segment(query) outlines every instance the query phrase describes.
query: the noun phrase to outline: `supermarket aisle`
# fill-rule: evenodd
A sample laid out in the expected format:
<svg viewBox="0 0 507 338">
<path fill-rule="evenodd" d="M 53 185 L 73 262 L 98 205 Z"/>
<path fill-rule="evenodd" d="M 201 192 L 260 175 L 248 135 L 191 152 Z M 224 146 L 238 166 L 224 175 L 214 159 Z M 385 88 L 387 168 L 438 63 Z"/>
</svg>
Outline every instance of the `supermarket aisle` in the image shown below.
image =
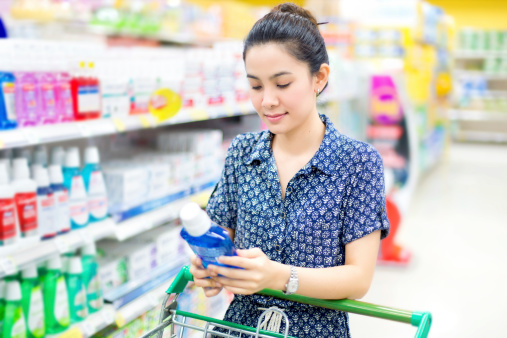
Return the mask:
<svg viewBox="0 0 507 338">
<path fill-rule="evenodd" d="M 432 312 L 434 319 L 430 337 L 505 337 L 505 326 L 503 322 L 507 300 L 507 271 L 504 266 L 507 259 L 507 194 L 507 146 L 454 144 L 445 160 L 426 177 L 421 180 L 398 240 L 412 250 L 414 257 L 412 263 L 408 268 L 378 267 L 372 287 L 364 301 L 406 309 Z M 351 315 L 351 330 L 353 338 L 374 337 L 405 338 L 414 336 L 416 330 L 408 325 Z"/>
</svg>

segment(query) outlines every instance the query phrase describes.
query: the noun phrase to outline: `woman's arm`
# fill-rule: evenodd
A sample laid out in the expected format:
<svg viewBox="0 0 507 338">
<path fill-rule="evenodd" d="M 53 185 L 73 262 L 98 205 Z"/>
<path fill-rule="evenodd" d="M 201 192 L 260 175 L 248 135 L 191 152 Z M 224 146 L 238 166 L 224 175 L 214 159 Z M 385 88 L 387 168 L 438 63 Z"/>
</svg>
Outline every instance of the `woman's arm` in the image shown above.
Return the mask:
<svg viewBox="0 0 507 338">
<path fill-rule="evenodd" d="M 380 243 L 380 229 L 346 245 L 345 250 L 345 265 L 331 268 L 305 268 L 297 267 L 299 282 L 299 287 L 297 294 L 319 299 L 357 299 L 363 297 L 369 289 L 373 276 Z M 228 290 L 237 294 L 253 294 L 265 288 L 284 290 L 290 275 L 290 267 L 271 260 L 258 248 L 247 250 L 238 250 L 238 257 L 220 257 L 220 263 L 236 266 L 244 269 L 233 269 L 210 265 L 207 270 L 214 281 Z M 226 277 L 218 277 L 219 274 Z"/>
</svg>

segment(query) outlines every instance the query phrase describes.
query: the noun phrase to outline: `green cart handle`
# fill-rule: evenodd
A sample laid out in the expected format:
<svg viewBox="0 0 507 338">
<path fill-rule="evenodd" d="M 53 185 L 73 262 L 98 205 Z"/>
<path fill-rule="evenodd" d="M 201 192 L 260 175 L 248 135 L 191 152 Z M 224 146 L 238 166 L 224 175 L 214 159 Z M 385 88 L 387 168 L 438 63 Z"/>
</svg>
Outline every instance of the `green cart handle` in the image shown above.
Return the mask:
<svg viewBox="0 0 507 338">
<path fill-rule="evenodd" d="M 408 323 L 414 326 L 418 327 L 415 338 L 427 338 L 432 322 L 431 312 L 415 312 L 391 308 L 354 300 L 342 299 L 344 300 L 328 300 L 316 299 L 299 295 L 285 295 L 282 291 L 267 289 L 263 289 L 258 294 L 311 305 L 335 310 L 353 313 L 395 321 L 399 322 Z M 178 294 L 183 292 L 187 284 L 193 280 L 193 276 L 189 270 L 189 265 L 183 267 L 175 278 L 166 292 L 168 294 Z"/>
</svg>

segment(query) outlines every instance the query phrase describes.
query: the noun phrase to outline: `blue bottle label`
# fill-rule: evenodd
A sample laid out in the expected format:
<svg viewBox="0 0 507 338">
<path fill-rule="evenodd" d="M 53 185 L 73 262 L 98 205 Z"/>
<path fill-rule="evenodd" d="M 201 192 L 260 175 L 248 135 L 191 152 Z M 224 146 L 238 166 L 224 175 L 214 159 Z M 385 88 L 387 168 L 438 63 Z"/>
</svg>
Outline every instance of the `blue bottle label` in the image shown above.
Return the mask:
<svg viewBox="0 0 507 338">
<path fill-rule="evenodd" d="M 15 101 L 15 84 L 11 82 L 4 82 L 2 87 L 3 95 L 6 111 L 6 115 L 8 120 L 14 121 L 16 120 Z"/>
</svg>

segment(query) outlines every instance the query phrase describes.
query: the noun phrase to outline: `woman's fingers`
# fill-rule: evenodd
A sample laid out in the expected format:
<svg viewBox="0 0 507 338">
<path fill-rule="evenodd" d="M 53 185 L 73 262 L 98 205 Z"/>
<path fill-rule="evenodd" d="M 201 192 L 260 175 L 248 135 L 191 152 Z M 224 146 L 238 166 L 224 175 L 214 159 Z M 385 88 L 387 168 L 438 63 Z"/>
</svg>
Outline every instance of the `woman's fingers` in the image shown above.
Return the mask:
<svg viewBox="0 0 507 338">
<path fill-rule="evenodd" d="M 223 288 L 221 287 L 218 287 L 214 288 L 203 288 L 204 292 L 206 297 L 213 297 L 219 294 Z"/>
</svg>

